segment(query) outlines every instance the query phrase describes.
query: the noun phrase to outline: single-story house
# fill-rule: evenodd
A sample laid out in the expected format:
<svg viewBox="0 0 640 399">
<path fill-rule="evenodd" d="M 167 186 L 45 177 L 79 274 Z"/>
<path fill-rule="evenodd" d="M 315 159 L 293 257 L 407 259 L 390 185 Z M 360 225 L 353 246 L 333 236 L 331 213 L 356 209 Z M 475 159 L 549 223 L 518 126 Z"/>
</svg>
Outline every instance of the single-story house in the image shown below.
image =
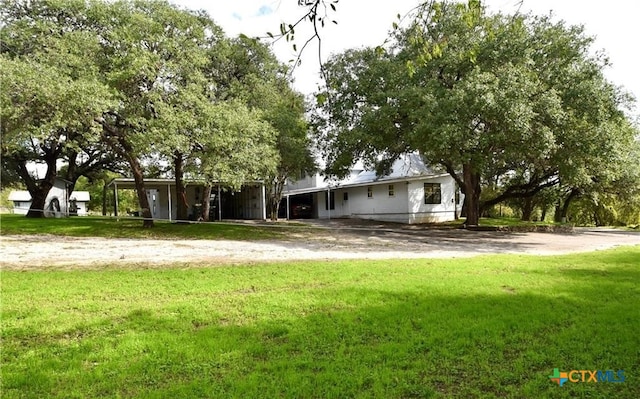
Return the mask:
<svg viewBox="0 0 640 399">
<path fill-rule="evenodd" d="M 185 198 L 178 198 L 176 188 L 175 179 L 163 178 L 149 178 L 144 180 L 152 216 L 155 219 L 161 219 L 173 221 L 177 220 L 177 201 L 184 201 L 188 206 L 188 219 L 197 220 L 200 215 L 203 202 L 208 200 L 210 204 L 210 220 L 235 219 L 266 219 L 266 196 L 264 184 L 259 181 L 249 182 L 243 185 L 239 191 L 230 190 L 222 183 L 215 183 L 212 190 L 210 199 L 203 198 L 204 190 L 204 182 L 196 180 L 185 180 L 186 192 Z M 135 190 L 135 180 L 131 178 L 116 178 L 109 185 L 113 190 L 115 199 L 114 204 L 114 212 L 116 216 L 123 213 L 118 204 L 118 190 L 124 189 Z M 124 210 L 132 214 L 139 215 L 139 210 Z"/>
<path fill-rule="evenodd" d="M 49 192 L 46 198 L 44 212 L 46 217 L 77 216 L 83 216 L 87 215 L 87 206 L 90 199 L 90 195 L 88 191 L 75 191 L 69 192 L 69 182 L 61 178 L 57 178 Z M 32 200 L 30 192 L 22 190 L 11 191 L 8 199 L 14 203 L 13 213 L 26 215 L 31 206 Z"/>
<path fill-rule="evenodd" d="M 418 154 L 407 154 L 393 164 L 390 175 L 379 176 L 373 171 L 361 169 L 353 169 L 348 177 L 339 181 L 328 181 L 320 175 L 306 176 L 287 185 L 284 192 L 284 207 L 288 218 L 310 217 L 317 218 L 357 218 L 404 223 L 422 223 L 441 222 L 455 220 L 461 211 L 463 198 L 455 181 L 448 173 L 429 168 Z"/>
</svg>

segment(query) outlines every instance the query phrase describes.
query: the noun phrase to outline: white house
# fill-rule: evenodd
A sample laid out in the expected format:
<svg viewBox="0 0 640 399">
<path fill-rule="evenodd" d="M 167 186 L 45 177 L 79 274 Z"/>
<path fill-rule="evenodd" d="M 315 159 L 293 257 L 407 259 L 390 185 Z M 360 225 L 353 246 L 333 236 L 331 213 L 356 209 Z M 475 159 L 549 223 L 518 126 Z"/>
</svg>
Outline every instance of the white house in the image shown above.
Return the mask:
<svg viewBox="0 0 640 399">
<path fill-rule="evenodd" d="M 45 201 L 45 215 L 51 217 L 57 217 L 73 215 L 83 216 L 87 215 L 87 205 L 90 199 L 89 191 L 78 191 L 68 192 L 69 182 L 63 179 L 57 178 L 53 186 L 50 190 Z M 31 206 L 31 194 L 27 191 L 20 190 L 10 192 L 8 200 L 13 201 L 14 206 L 13 213 L 26 215 Z"/>
<path fill-rule="evenodd" d="M 284 193 L 286 204 L 284 208 L 288 211 L 288 217 L 345 218 L 357 218 L 407 223 L 428 223 L 454 220 L 461 210 L 462 204 L 462 197 L 454 179 L 446 172 L 436 171 L 426 166 L 418 154 L 408 154 L 395 162 L 389 175 L 378 177 L 374 171 L 354 169 L 347 178 L 340 181 L 327 181 L 319 175 L 307 176 L 288 185 Z"/>
</svg>

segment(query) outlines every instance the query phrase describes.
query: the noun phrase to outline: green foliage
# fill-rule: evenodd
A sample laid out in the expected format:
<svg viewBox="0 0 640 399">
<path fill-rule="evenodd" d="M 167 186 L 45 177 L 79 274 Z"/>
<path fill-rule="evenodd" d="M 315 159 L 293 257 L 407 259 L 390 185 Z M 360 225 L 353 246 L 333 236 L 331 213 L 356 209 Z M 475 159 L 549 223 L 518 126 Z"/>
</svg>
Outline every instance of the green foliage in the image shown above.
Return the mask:
<svg viewBox="0 0 640 399">
<path fill-rule="evenodd" d="M 242 184 L 268 174 L 274 170 L 279 160 L 279 156 L 274 147 L 277 133 L 272 126 L 262 120 L 259 112 L 248 108 L 239 102 L 226 102 L 211 106 L 212 120 L 211 129 L 208 134 L 200 143 L 200 163 L 198 167 L 199 175 L 211 182 L 222 181 L 234 188 L 239 188 Z"/>
<path fill-rule="evenodd" d="M 179 158 L 199 167 L 209 179 L 223 179 L 236 188 L 241 182 L 261 178 L 273 171 L 279 159 L 274 148 L 277 132 L 262 121 L 265 104 L 274 100 L 272 85 L 283 80 L 285 70 L 266 45 L 245 37 L 229 40 L 207 14 L 181 9 L 165 1 L 143 1 L 87 2 L 72 0 L 37 2 L 4 0 L 2 11 L 5 22 L 2 32 L 3 43 L 0 64 L 3 90 L 1 98 L 3 171 L 5 167 L 4 158 L 11 156 L 18 162 L 47 159 L 51 171 L 48 180 L 53 180 L 57 161 L 62 159 L 72 163 L 82 159 L 99 160 L 90 166 L 82 164 L 67 169 L 73 181 L 80 175 L 90 176 L 99 164 L 113 170 L 114 155 L 128 163 L 136 182 L 140 207 L 145 213 L 149 206 L 144 193 L 145 159 Z M 20 177 L 28 178 L 25 171 Z"/>
<path fill-rule="evenodd" d="M 4 210 L 12 210 L 14 205 L 13 201 L 9 201 L 9 195 L 11 191 L 18 190 L 24 190 L 25 187 L 19 183 L 12 182 L 8 184 L 3 184 L 0 190 L 0 207 Z"/>
<path fill-rule="evenodd" d="M 639 397 L 640 388 L 633 378 L 638 359 L 640 321 L 634 314 L 638 301 L 640 247 L 565 256 L 542 257 L 505 255 L 456 260 L 412 260 L 287 263 L 221 267 L 202 264 L 149 270 L 133 265 L 85 270 L 46 270 L 31 272 L 3 270 L 2 342 L 3 398 L 34 397 L 64 398 L 161 397 L 325 398 L 334 397 L 460 398 L 481 397 Z M 569 383 L 560 388 L 548 378 L 556 366 L 562 370 L 581 369 L 625 370 L 625 383 Z"/>
<path fill-rule="evenodd" d="M 115 201 L 113 191 L 113 187 L 108 187 L 105 191 L 105 186 L 109 184 L 115 178 L 120 177 L 120 175 L 113 172 L 103 171 L 102 173 L 92 175 L 91 179 L 83 176 L 78 179 L 75 186 L 74 191 L 88 191 L 91 199 L 87 205 L 87 210 L 92 214 L 97 215 L 101 215 L 103 211 L 103 205 L 106 207 L 105 214 L 111 216 L 114 212 L 114 205 Z M 138 210 L 138 202 L 136 194 L 133 190 L 118 190 L 118 204 L 120 210 Z"/>
<path fill-rule="evenodd" d="M 327 86 L 317 97 L 326 100 L 319 103 L 315 124 L 327 155 L 329 173 L 344 175 L 356 159 L 361 158 L 381 170 L 402 153 L 412 151 L 420 152 L 430 164 L 444 166 L 457 181 L 466 195 L 467 211 L 475 213 L 485 203 L 489 206 L 507 199 L 531 196 L 545 188 L 562 183 L 571 187 L 584 187 L 618 172 L 620 164 L 610 161 L 620 158 L 620 149 L 630 145 L 633 135 L 623 111 L 627 103 L 627 97 L 603 77 L 606 58 L 590 55 L 591 38 L 585 35 L 582 28 L 554 22 L 548 17 L 490 14 L 477 1 L 466 4 L 429 2 L 422 7 L 410 27 L 395 32 L 395 45 L 385 52 L 370 48 L 346 51 L 333 57 L 326 65 Z M 479 202 L 480 191 L 491 181 L 499 181 L 495 197 Z"/>
<path fill-rule="evenodd" d="M 308 124 L 305 118 L 305 104 L 301 95 L 292 91 L 285 84 L 281 84 L 273 89 L 277 91 L 275 100 L 265 109 L 265 117 L 278 133 L 276 147 L 279 157 L 279 162 L 275 170 L 266 177 L 265 182 L 268 195 L 268 206 L 271 219 L 276 221 L 284 187 L 288 179 L 293 179 L 301 173 L 312 175 L 316 170 L 315 160 L 311 150 L 311 141 Z"/>
<path fill-rule="evenodd" d="M 97 78 L 97 69 L 93 59 L 100 51 L 99 40 L 91 31 L 84 29 L 86 4 L 78 1 L 32 2 L 4 0 L 0 12 L 3 20 L 0 54 L 0 116 L 2 123 L 0 127 L 3 175 L 13 180 L 17 177 L 24 183 L 33 200 L 28 216 L 42 216 L 45 198 L 56 177 L 58 161 L 65 160 L 70 166 L 64 178 L 73 182 L 81 175 L 102 168 L 113 160 L 104 153 L 104 146 L 100 141 L 100 127 L 96 122 L 103 112 L 116 104 L 114 93 L 105 83 Z M 28 171 L 27 165 L 33 162 L 46 166 L 44 178 L 40 181 Z M 8 175 L 4 170 L 13 170 Z"/>
</svg>

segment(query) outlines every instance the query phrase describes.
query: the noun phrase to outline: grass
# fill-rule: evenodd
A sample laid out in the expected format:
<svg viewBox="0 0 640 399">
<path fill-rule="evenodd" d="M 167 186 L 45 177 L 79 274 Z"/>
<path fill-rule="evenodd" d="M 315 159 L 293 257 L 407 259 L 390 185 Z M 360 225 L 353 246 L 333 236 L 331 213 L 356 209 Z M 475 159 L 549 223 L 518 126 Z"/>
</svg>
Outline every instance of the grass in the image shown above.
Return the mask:
<svg viewBox="0 0 640 399">
<path fill-rule="evenodd" d="M 276 239 L 285 237 L 285 230 L 281 227 L 272 227 L 243 225 L 224 223 L 204 223 L 178 224 L 165 221 L 155 221 L 155 227 L 151 229 L 143 228 L 141 219 L 120 219 L 104 217 L 41 218 L 27 218 L 22 215 L 4 214 L 1 217 L 1 231 L 3 235 L 14 234 L 22 234 L 26 235 L 45 234 L 80 237 L 128 238 L 183 239 L 219 239 L 242 240 Z"/>
<path fill-rule="evenodd" d="M 482 226 L 504 227 L 536 226 L 558 226 L 563 225 L 562 223 L 545 221 L 524 221 L 518 218 L 499 217 L 501 218 L 480 218 L 479 224 Z"/>
<path fill-rule="evenodd" d="M 640 246 L 585 254 L 550 257 L 502 255 L 468 259 L 316 262 L 269 264 L 227 267 L 177 266 L 161 269 L 44 271 L 34 272 L 3 271 L 2 276 L 2 398 L 183 398 L 212 397 L 262 398 L 542 398 L 633 398 L 640 397 L 640 313 Z M 625 383 L 565 383 L 562 388 L 549 380 L 554 368 L 562 370 L 625 370 Z"/>
</svg>

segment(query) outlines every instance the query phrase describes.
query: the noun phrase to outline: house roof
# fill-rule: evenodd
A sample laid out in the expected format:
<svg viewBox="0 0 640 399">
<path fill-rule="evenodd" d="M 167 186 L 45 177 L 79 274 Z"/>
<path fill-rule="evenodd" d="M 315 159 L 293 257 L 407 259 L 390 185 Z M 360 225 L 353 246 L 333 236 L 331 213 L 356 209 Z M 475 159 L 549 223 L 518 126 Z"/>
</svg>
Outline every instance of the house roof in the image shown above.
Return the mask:
<svg viewBox="0 0 640 399">
<path fill-rule="evenodd" d="M 367 184 L 401 179 L 431 177 L 444 174 L 443 172 L 434 170 L 426 165 L 419 154 L 407 154 L 394 162 L 392 166 L 391 171 L 388 175 L 378 176 L 375 171 L 369 170 L 365 170 L 348 180 L 339 183 L 342 186 L 346 185 Z"/>
<path fill-rule="evenodd" d="M 341 188 L 357 187 L 378 184 L 386 184 L 446 176 L 450 175 L 445 172 L 436 170 L 426 165 L 419 154 L 408 154 L 395 161 L 392 166 L 391 171 L 388 175 L 381 176 L 377 175 L 375 171 L 369 170 L 364 170 L 355 175 L 323 187 L 313 187 L 301 189 L 285 191 L 285 194 L 291 195 L 309 193 L 331 190 Z"/>
<path fill-rule="evenodd" d="M 15 201 L 26 202 L 31 201 L 31 196 L 29 192 L 24 190 L 18 190 L 14 191 L 11 191 L 8 198 L 9 201 Z M 77 201 L 84 202 L 88 202 L 90 199 L 90 195 L 88 191 L 73 191 L 69 198 Z"/>
</svg>

